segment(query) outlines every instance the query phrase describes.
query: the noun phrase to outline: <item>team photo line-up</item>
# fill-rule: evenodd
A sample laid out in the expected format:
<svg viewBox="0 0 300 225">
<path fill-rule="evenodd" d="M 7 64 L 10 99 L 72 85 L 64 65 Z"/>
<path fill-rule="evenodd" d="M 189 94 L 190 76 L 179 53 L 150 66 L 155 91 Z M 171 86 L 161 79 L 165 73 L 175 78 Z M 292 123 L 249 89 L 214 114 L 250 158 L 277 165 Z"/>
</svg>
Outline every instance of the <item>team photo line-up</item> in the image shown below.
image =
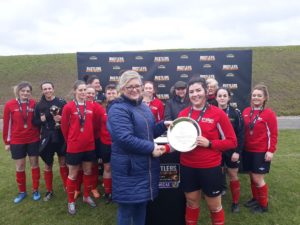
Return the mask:
<svg viewBox="0 0 300 225">
<path fill-rule="evenodd" d="M 103 196 L 107 204 L 114 202 L 118 205 L 117 224 L 122 225 L 132 224 L 139 225 L 145 224 L 148 203 L 159 195 L 160 157 L 165 154 L 174 154 L 174 149 L 168 143 L 157 145 L 153 140 L 162 135 L 172 126 L 175 119 L 182 117 L 190 117 L 201 127 L 201 134 L 197 137 L 194 149 L 186 152 L 180 152 L 180 186 L 186 199 L 185 214 L 185 225 L 197 225 L 200 213 L 200 199 L 204 198 L 210 212 L 212 225 L 221 225 L 225 223 L 225 215 L 222 206 L 222 197 L 227 189 L 225 173 L 229 178 L 229 188 L 232 198 L 231 210 L 233 214 L 239 212 L 240 183 L 238 173 L 241 159 L 244 171 L 249 174 L 252 197 L 243 205 L 255 213 L 268 213 L 268 186 L 264 178 L 269 172 L 273 155 L 276 150 L 278 131 L 276 115 L 266 104 L 269 99 L 269 94 L 266 86 L 260 83 L 251 89 L 250 105 L 241 112 L 230 105 L 231 93 L 229 89 L 218 86 L 218 82 L 212 78 L 205 79 L 194 76 L 187 82 L 177 81 L 170 90 L 171 97 L 165 104 L 155 96 L 155 84 L 151 81 L 143 81 L 139 73 L 132 70 L 122 72 L 118 84 L 109 84 L 102 90 L 98 76 L 87 76 L 85 81 L 77 80 L 72 89 L 73 99 L 68 102 L 56 96 L 53 82 L 43 81 L 40 86 L 42 94 L 39 103 L 31 98 L 32 87 L 29 82 L 23 81 L 13 88 L 15 97 L 5 103 L 3 121 L 3 139 L 5 147 L 15 161 L 18 193 L 13 202 L 17 204 L 27 197 L 25 165 L 27 155 L 31 166 L 32 192 L 32 199 L 48 201 L 54 197 L 53 188 L 53 173 L 54 155 L 57 154 L 62 185 L 68 199 L 67 210 L 70 215 L 76 215 L 76 201 L 81 195 L 83 202 L 92 207 L 97 207 L 95 200 Z M 40 176 L 39 157 L 43 160 L 44 168 L 43 175 L 46 189 L 42 198 L 39 189 Z M 99 177 L 100 175 L 104 193 L 99 193 Z M 104 168 L 99 175 L 99 164 Z"/>
</svg>

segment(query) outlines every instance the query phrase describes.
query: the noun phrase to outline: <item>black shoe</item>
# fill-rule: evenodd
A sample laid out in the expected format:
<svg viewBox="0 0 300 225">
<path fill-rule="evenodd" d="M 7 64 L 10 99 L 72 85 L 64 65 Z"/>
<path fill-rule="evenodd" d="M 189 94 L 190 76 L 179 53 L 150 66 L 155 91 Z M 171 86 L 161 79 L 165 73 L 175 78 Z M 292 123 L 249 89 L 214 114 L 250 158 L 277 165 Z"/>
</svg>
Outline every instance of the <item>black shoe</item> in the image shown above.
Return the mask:
<svg viewBox="0 0 300 225">
<path fill-rule="evenodd" d="M 232 203 L 231 209 L 232 213 L 236 213 L 240 212 L 240 209 L 238 203 Z"/>
<path fill-rule="evenodd" d="M 263 207 L 259 205 L 255 206 L 257 207 L 252 208 L 252 213 L 264 213 L 268 212 L 268 205 L 267 207 Z"/>
<path fill-rule="evenodd" d="M 48 201 L 52 199 L 53 197 L 53 192 L 46 192 L 45 197 L 43 199 L 44 201 Z"/>
<path fill-rule="evenodd" d="M 245 207 L 250 208 L 255 207 L 259 205 L 257 201 L 253 198 L 249 200 L 245 203 L 244 204 Z"/>
<path fill-rule="evenodd" d="M 112 195 L 110 194 L 106 194 L 104 195 L 105 199 L 105 203 L 107 204 L 110 204 L 112 201 Z"/>
</svg>

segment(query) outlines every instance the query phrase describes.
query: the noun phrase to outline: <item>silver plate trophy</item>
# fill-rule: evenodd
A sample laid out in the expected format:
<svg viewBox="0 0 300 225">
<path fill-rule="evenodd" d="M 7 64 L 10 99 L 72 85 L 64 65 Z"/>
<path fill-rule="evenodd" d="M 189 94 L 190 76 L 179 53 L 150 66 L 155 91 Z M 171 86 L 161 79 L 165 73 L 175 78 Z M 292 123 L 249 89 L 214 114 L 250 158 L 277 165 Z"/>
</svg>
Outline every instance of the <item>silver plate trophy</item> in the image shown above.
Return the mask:
<svg viewBox="0 0 300 225">
<path fill-rule="evenodd" d="M 199 125 L 195 120 L 188 117 L 180 117 L 173 121 L 173 125 L 169 127 L 169 128 L 167 132 L 168 141 L 172 148 L 173 148 L 178 151 L 183 152 L 187 152 L 192 150 L 197 146 L 196 144 L 196 140 L 199 135 L 201 135 L 201 130 Z"/>
</svg>

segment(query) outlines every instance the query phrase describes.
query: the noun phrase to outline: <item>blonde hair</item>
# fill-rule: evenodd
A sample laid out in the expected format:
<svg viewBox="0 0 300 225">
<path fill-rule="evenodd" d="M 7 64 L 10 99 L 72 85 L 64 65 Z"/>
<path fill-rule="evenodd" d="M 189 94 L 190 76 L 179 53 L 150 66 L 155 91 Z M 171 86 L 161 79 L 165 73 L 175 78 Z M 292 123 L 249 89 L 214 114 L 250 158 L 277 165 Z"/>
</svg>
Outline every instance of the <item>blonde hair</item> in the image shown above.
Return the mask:
<svg viewBox="0 0 300 225">
<path fill-rule="evenodd" d="M 209 85 L 213 85 L 217 88 L 219 88 L 218 83 L 218 81 L 216 79 L 212 78 L 207 78 L 206 80 L 206 84 Z"/>
<path fill-rule="evenodd" d="M 123 72 L 120 77 L 118 87 L 118 91 L 121 92 L 123 88 L 127 85 L 127 83 L 134 79 L 138 79 L 141 85 L 142 85 L 142 80 L 141 75 L 137 72 L 132 70 L 128 70 L 124 72 Z"/>
<path fill-rule="evenodd" d="M 30 82 L 26 81 L 23 81 L 21 82 L 17 85 L 13 87 L 13 91 L 16 98 L 20 97 L 19 96 L 19 91 L 24 88 L 27 87 L 29 87 L 31 93 L 32 91 L 32 86 Z"/>
<path fill-rule="evenodd" d="M 87 89 L 90 88 L 95 90 L 96 91 L 94 87 L 90 84 L 87 84 L 86 87 Z"/>
</svg>

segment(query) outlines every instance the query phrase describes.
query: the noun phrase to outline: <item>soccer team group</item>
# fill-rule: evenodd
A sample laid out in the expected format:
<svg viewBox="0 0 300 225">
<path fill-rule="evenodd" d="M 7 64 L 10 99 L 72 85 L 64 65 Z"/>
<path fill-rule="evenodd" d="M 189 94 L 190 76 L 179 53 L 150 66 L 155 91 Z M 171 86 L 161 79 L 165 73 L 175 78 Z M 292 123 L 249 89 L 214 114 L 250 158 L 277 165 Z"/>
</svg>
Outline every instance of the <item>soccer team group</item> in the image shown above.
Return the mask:
<svg viewBox="0 0 300 225">
<path fill-rule="evenodd" d="M 53 188 L 53 167 L 55 154 L 57 154 L 60 174 L 64 190 L 68 197 L 68 212 L 73 216 L 76 212 L 76 199 L 82 195 L 83 202 L 92 207 L 96 207 L 95 199 L 103 197 L 108 205 L 112 200 L 118 203 L 118 197 L 114 198 L 114 193 L 118 185 L 123 185 L 114 181 L 114 172 L 111 160 L 117 130 L 108 127 L 109 113 L 111 104 L 121 98 L 129 98 L 135 94 L 140 98 L 142 104 L 148 106 L 156 122 L 167 121 L 172 121 L 179 117 L 190 117 L 197 121 L 201 128 L 203 137 L 197 138 L 197 148 L 189 152 L 180 153 L 181 175 L 181 187 L 185 194 L 186 199 L 185 222 L 190 225 L 197 224 L 200 209 L 199 201 L 203 192 L 211 214 L 212 224 L 224 224 L 224 211 L 221 204 L 221 197 L 227 187 L 224 174 L 228 174 L 229 182 L 228 188 L 232 196 L 232 205 L 231 209 L 234 214 L 239 212 L 240 183 L 238 175 L 240 159 L 243 163 L 243 170 L 249 172 L 251 184 L 252 198 L 243 205 L 249 207 L 253 213 L 264 213 L 268 211 L 268 187 L 264 178 L 269 171 L 272 158 L 276 148 L 278 132 L 276 115 L 271 109 L 266 107 L 266 103 L 269 98 L 269 94 L 266 86 L 260 84 L 253 87 L 251 94 L 250 105 L 242 112 L 230 105 L 231 95 L 230 90 L 219 86 L 217 81 L 212 78 L 205 79 L 193 78 L 188 82 L 176 81 L 171 90 L 171 97 L 165 104 L 155 96 L 155 84 L 151 81 L 145 81 L 140 85 L 130 86 L 131 78 L 121 88 L 115 84 L 110 84 L 102 89 L 99 78 L 95 76 L 89 76 L 83 81 L 79 80 L 74 83 L 73 90 L 73 99 L 68 102 L 54 95 L 54 83 L 48 81 L 42 82 L 40 86 L 42 94 L 41 99 L 37 102 L 31 98 L 32 88 L 30 82 L 22 82 L 17 85 L 14 90 L 15 97 L 5 104 L 3 120 L 3 140 L 5 144 L 5 149 L 10 152 L 16 166 L 16 180 L 18 187 L 18 193 L 13 202 L 18 204 L 27 196 L 26 183 L 25 162 L 28 155 L 31 168 L 32 190 L 32 199 L 36 201 L 41 200 L 41 194 L 39 189 L 40 177 L 39 157 L 43 160 L 44 167 L 43 174 L 46 189 L 42 199 L 47 202 L 54 197 Z M 158 157 L 163 154 L 172 154 L 172 148 L 167 144 L 162 148 L 153 150 L 151 157 Z M 99 165 L 103 165 L 103 174 L 99 175 Z M 213 129 L 211 121 L 219 121 Z M 104 188 L 104 194 L 100 194 L 100 185 Z M 99 185 L 99 176 L 102 183 Z"/>
</svg>

